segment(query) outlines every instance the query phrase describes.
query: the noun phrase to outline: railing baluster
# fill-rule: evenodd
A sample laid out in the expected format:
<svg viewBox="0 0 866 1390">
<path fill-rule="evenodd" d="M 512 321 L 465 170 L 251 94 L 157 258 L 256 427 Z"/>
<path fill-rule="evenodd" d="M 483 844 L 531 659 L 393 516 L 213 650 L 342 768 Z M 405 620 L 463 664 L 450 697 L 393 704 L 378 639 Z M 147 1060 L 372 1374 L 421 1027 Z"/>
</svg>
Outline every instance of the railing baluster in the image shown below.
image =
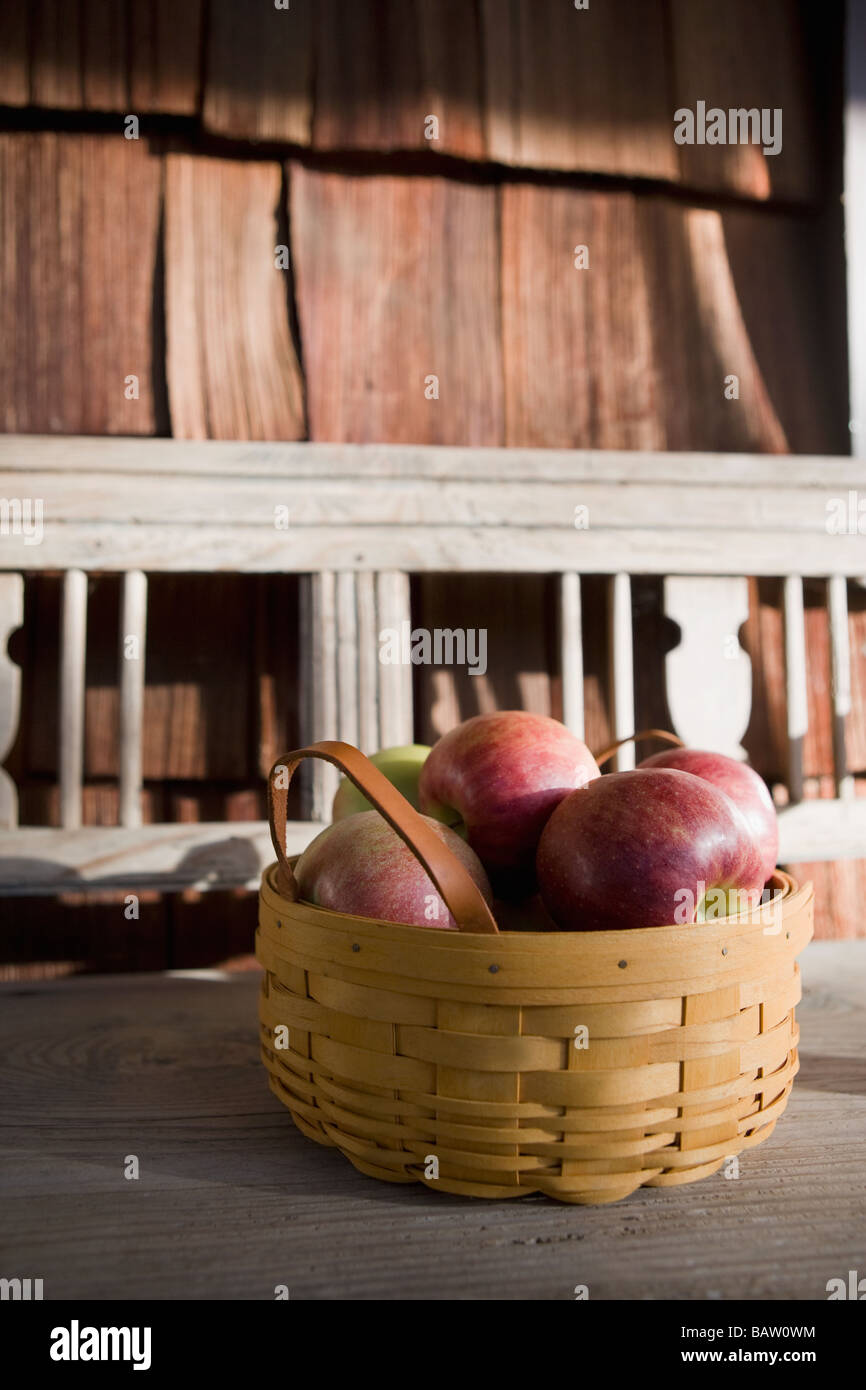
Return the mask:
<svg viewBox="0 0 866 1390">
<path fill-rule="evenodd" d="M 337 697 L 338 701 L 336 738 L 357 746 L 359 738 L 358 659 L 358 641 L 356 595 L 356 577 L 353 571 L 339 571 L 336 576 L 337 662 Z"/>
<path fill-rule="evenodd" d="M 844 575 L 833 575 L 828 579 L 827 595 L 830 635 L 832 697 L 833 701 L 833 736 L 834 770 L 837 796 L 845 800 L 855 795 L 854 777 L 848 770 L 846 744 L 846 718 L 851 709 L 851 670 L 848 620 L 847 581 Z"/>
<path fill-rule="evenodd" d="M 584 687 L 580 574 L 573 572 L 565 572 L 560 575 L 560 660 L 562 687 L 562 718 L 566 726 L 582 740 L 585 731 L 584 708 Z"/>
<path fill-rule="evenodd" d="M 85 674 L 88 581 L 85 573 L 77 568 L 65 572 L 63 581 L 60 671 L 60 735 L 59 758 L 60 780 L 60 819 L 63 829 L 78 829 L 82 822 L 82 799 L 84 752 Z"/>
<path fill-rule="evenodd" d="M 309 728 L 311 741 L 336 737 L 338 716 L 336 590 L 334 572 L 322 572 L 310 576 L 310 640 L 307 646 L 310 700 Z M 331 805 L 340 774 L 333 766 L 320 759 L 311 760 L 312 818 L 318 821 L 330 821 Z"/>
<path fill-rule="evenodd" d="M 359 734 L 361 750 L 368 755 L 375 752 L 379 745 L 378 710 L 379 653 L 376 607 L 375 578 L 371 571 L 360 571 L 356 577 L 357 612 L 358 630 L 357 637 L 359 705 Z"/>
<path fill-rule="evenodd" d="M 119 821 L 122 826 L 137 828 L 142 824 L 141 800 L 143 780 L 142 770 L 147 596 L 147 577 L 141 570 L 131 570 L 123 575 L 120 639 L 120 700 Z"/>
<path fill-rule="evenodd" d="M 797 575 L 788 575 L 784 581 L 784 634 L 787 706 L 788 761 L 788 785 L 791 802 L 800 802 L 803 798 L 803 746 L 808 727 L 808 706 L 803 579 Z"/>
<path fill-rule="evenodd" d="M 8 657 L 7 642 L 11 634 L 19 628 L 23 620 L 24 581 L 20 574 L 9 573 L 0 575 L 0 763 L 14 743 L 19 727 L 21 680 L 21 668 Z M 8 830 L 16 826 L 18 819 L 18 800 L 17 789 L 10 775 L 0 766 L 0 829 Z"/>
<path fill-rule="evenodd" d="M 614 739 L 623 738 L 635 733 L 631 583 L 630 574 L 621 572 L 610 577 L 608 595 L 610 678 Z M 635 766 L 635 748 L 633 744 L 625 744 L 614 756 L 616 769 L 620 771 L 629 770 Z"/>
<path fill-rule="evenodd" d="M 680 628 L 680 642 L 665 655 L 665 685 L 672 730 L 693 748 L 708 748 L 738 759 L 746 756 L 741 742 L 749 725 L 752 699 L 751 661 L 739 643 L 738 634 L 749 615 L 749 589 L 746 577 L 674 575 L 664 578 L 664 614 Z"/>
<path fill-rule="evenodd" d="M 383 663 L 379 660 L 379 738 L 381 747 L 409 744 L 413 741 L 413 669 L 410 663 Z M 376 577 L 378 623 L 380 633 L 387 629 L 397 633 L 402 648 L 403 625 L 411 622 L 409 575 L 398 571 L 380 571 Z"/>
</svg>

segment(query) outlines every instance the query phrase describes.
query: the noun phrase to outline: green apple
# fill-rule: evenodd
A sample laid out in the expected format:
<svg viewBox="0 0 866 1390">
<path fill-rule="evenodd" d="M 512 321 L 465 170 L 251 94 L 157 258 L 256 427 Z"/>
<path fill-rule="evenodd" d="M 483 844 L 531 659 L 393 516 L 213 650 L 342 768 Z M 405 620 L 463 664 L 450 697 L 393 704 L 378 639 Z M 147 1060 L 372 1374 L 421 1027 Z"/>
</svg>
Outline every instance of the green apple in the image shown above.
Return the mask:
<svg viewBox="0 0 866 1390">
<path fill-rule="evenodd" d="M 371 756 L 370 760 L 411 804 L 415 809 L 419 809 L 418 786 L 422 767 L 431 750 L 428 746 L 414 744 L 383 749 Z M 373 809 L 368 801 L 350 779 L 343 777 L 333 800 L 332 817 L 334 823 L 351 815 Z"/>
</svg>

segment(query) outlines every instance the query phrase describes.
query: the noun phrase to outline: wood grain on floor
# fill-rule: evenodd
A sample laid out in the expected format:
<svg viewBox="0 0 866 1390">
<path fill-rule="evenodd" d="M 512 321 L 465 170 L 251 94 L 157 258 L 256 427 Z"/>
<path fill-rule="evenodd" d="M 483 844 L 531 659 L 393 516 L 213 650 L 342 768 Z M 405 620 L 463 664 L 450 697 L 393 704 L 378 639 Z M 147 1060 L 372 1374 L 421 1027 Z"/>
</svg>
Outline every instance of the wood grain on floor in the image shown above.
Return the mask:
<svg viewBox="0 0 866 1390">
<path fill-rule="evenodd" d="M 385 1185 L 359 1175 L 341 1155 L 304 1139 L 268 1089 L 258 1056 L 256 1014 L 257 975 L 130 976 L 3 986 L 0 1036 L 5 1061 L 2 1172 L 5 1207 L 4 1269 L 45 1279 L 45 1298 L 273 1299 L 276 1283 L 289 1285 L 291 1299 L 572 1299 L 575 1284 L 586 1283 L 592 1299 L 826 1299 L 826 1281 L 866 1267 L 866 1202 L 862 1158 L 866 1133 L 866 942 L 813 943 L 802 957 L 805 997 L 800 1009 L 802 1069 L 787 1110 L 769 1141 L 742 1157 L 737 1181 L 718 1175 L 675 1190 L 644 1189 L 620 1204 L 596 1208 L 568 1207 L 543 1198 L 486 1203 L 441 1196 L 427 1189 Z M 124 1161 L 134 1153 L 140 1162 L 138 1181 L 123 1178 Z"/>
</svg>

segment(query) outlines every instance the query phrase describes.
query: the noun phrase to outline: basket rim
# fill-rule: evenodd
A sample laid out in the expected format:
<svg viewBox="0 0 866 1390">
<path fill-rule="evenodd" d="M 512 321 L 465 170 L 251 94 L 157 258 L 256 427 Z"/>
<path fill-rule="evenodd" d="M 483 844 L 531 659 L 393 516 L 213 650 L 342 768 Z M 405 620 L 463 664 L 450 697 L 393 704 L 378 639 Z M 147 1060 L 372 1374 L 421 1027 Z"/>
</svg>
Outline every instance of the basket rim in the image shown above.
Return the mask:
<svg viewBox="0 0 866 1390">
<path fill-rule="evenodd" d="M 276 860 L 262 874 L 261 895 L 273 910 L 288 918 L 302 916 L 307 923 L 318 923 L 325 930 L 367 935 L 372 933 L 384 944 L 424 943 L 425 949 L 438 946 L 450 950 L 512 952 L 551 950 L 564 956 L 581 953 L 606 954 L 612 949 L 636 948 L 653 943 L 675 946 L 694 944 L 708 945 L 762 933 L 770 940 L 782 932 L 766 931 L 768 909 L 780 900 L 783 919 L 796 915 L 814 895 L 812 880 L 801 885 L 789 873 L 776 868 L 771 880 L 778 889 L 770 905 L 707 922 L 589 931 L 501 931 L 498 936 L 399 923 L 339 912 L 300 900 L 296 902 L 285 897 L 276 886 L 278 866 Z"/>
</svg>

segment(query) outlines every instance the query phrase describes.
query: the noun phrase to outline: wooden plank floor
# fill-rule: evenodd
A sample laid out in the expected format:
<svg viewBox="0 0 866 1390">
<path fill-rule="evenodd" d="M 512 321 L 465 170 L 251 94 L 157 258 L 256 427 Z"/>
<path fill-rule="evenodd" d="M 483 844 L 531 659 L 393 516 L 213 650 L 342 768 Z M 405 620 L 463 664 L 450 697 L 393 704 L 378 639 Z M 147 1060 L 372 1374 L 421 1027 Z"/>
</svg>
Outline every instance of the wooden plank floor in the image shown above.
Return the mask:
<svg viewBox="0 0 866 1390">
<path fill-rule="evenodd" d="M 2 1130 L 3 1253 L 0 1275 L 44 1278 L 45 1298 L 273 1299 L 275 1284 L 288 1284 L 292 1299 L 571 1299 L 575 1284 L 586 1283 L 593 1299 L 825 1299 L 828 1279 L 866 1270 L 866 942 L 814 942 L 803 956 L 802 1069 L 786 1113 L 769 1142 L 743 1157 L 738 1181 L 718 1175 L 679 1190 L 642 1190 L 618 1205 L 580 1209 L 533 1197 L 517 1202 L 475 1202 L 363 1178 L 337 1153 L 303 1139 L 269 1091 L 256 1053 L 257 974 L 99 977 L 1 987 L 0 1050 L 4 1059 Z M 138 1182 L 123 1179 L 124 1159 L 134 1153 L 141 1163 Z"/>
</svg>

